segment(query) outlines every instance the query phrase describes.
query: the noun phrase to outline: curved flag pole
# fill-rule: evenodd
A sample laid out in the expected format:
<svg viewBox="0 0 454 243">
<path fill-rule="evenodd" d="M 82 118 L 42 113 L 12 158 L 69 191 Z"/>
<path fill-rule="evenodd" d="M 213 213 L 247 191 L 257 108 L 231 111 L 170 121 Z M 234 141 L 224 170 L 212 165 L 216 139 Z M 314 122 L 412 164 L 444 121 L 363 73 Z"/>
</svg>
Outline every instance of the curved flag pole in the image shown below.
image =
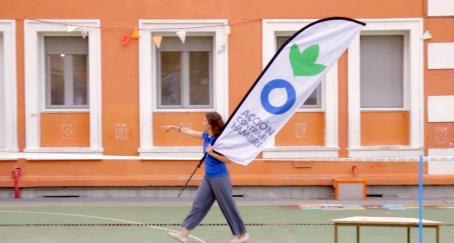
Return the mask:
<svg viewBox="0 0 454 243">
<path fill-rule="evenodd" d="M 181 195 L 187 187 L 192 178 L 196 172 L 201 166 L 201 165 L 203 162 L 206 156 L 206 152 L 205 154 L 199 162 L 196 168 L 195 168 L 190 176 L 181 190 L 178 195 L 179 198 Z"/>
<path fill-rule="evenodd" d="M 318 85 L 324 75 L 337 60 L 360 30 L 366 24 L 350 18 L 340 17 L 330 17 L 315 21 L 303 27 L 288 39 L 278 50 L 260 74 L 229 118 L 220 134 L 212 143 L 215 152 L 221 154 L 236 163 L 246 165 L 252 161 L 267 143 L 284 125 L 297 109 L 309 96 Z M 277 97 L 274 93 L 272 100 L 285 100 L 284 104 L 277 107 L 270 99 L 270 95 L 274 89 L 285 89 L 286 96 L 280 93 Z M 205 154 L 185 184 L 178 196 L 183 192 L 207 155 Z M 245 126 L 244 122 L 249 124 L 245 130 L 241 130 Z M 242 119 L 242 124 L 237 123 Z"/>
</svg>

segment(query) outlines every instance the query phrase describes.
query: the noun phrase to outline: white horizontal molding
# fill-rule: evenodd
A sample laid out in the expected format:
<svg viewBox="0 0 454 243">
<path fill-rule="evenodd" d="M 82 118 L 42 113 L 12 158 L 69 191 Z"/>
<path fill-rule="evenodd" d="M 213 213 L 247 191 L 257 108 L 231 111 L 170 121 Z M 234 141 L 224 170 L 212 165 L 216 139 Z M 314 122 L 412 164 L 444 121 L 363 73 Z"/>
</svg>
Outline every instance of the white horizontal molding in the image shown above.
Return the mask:
<svg viewBox="0 0 454 243">
<path fill-rule="evenodd" d="M 428 46 L 428 68 L 431 69 L 454 69 L 454 42 L 450 43 L 430 43 Z"/>
<path fill-rule="evenodd" d="M 103 148 L 80 147 L 40 147 L 38 148 L 28 148 L 24 149 L 24 152 L 29 153 L 78 153 L 97 154 L 102 154 L 103 152 Z"/>
<path fill-rule="evenodd" d="M 349 156 L 353 158 L 358 157 L 412 157 L 416 157 L 424 154 L 423 148 L 416 148 L 405 146 L 363 146 L 356 148 L 347 148 Z"/>
<path fill-rule="evenodd" d="M 141 157 L 143 156 L 151 159 L 158 160 L 199 160 L 204 156 L 201 150 L 201 146 L 183 146 L 185 147 L 177 146 L 171 146 L 161 147 L 155 146 L 148 149 L 139 149 L 139 153 Z"/>
<path fill-rule="evenodd" d="M 436 174 L 440 175 L 443 174 L 454 175 L 454 148 L 448 148 L 444 149 L 429 149 L 428 152 L 429 157 L 428 164 L 428 173 L 431 174 Z M 446 157 L 446 159 L 435 159 L 438 157 Z"/>
<path fill-rule="evenodd" d="M 454 96 L 429 96 L 428 99 L 428 121 L 431 122 L 454 122 Z"/>
<path fill-rule="evenodd" d="M 277 147 L 267 148 L 263 150 L 262 155 L 263 159 L 290 159 L 311 158 L 329 158 L 338 157 L 339 153 L 339 147 L 332 147 L 310 146 L 281 146 Z"/>
<path fill-rule="evenodd" d="M 454 16 L 454 1 L 450 0 L 427 0 L 428 4 L 428 16 Z"/>
<path fill-rule="evenodd" d="M 25 23 L 29 28 L 33 28 L 37 31 L 47 31 L 54 32 L 56 31 L 67 32 L 67 24 L 87 27 L 90 28 L 98 28 L 100 25 L 100 20 L 96 19 L 39 19 L 33 20 L 25 19 Z M 81 31 L 77 29 L 73 32 Z"/>
</svg>

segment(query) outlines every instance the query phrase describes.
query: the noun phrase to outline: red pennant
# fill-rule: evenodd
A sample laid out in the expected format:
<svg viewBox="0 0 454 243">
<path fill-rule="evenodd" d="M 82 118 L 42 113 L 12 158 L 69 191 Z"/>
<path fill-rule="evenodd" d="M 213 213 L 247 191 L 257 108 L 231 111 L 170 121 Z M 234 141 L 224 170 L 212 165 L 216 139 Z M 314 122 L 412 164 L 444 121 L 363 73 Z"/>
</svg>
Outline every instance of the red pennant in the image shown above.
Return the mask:
<svg viewBox="0 0 454 243">
<path fill-rule="evenodd" d="M 121 44 L 124 46 L 125 46 L 130 42 L 131 38 L 129 35 L 122 35 L 120 39 Z"/>
</svg>

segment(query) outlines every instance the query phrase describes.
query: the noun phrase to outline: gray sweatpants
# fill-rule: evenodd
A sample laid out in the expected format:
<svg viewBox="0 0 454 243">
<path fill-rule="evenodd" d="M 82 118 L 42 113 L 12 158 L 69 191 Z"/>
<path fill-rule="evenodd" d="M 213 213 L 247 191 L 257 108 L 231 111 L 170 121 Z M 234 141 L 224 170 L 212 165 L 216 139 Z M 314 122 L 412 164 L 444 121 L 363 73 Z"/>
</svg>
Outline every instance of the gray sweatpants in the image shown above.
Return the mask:
<svg viewBox="0 0 454 243">
<path fill-rule="evenodd" d="M 242 220 L 235 202 L 232 196 L 232 187 L 229 174 L 221 177 L 208 178 L 205 176 L 197 191 L 197 195 L 193 203 L 192 210 L 183 222 L 182 227 L 192 231 L 204 218 L 216 199 L 220 208 L 229 225 L 233 235 L 238 235 L 247 231 Z"/>
</svg>

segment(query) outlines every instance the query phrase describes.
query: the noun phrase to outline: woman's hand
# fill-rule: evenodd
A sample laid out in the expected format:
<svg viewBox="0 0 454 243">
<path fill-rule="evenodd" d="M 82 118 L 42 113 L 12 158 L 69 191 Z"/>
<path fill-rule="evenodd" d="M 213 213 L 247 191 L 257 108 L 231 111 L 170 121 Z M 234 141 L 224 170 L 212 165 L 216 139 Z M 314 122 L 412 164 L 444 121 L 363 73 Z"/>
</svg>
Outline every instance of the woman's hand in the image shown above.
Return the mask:
<svg viewBox="0 0 454 243">
<path fill-rule="evenodd" d="M 214 155 L 215 153 L 213 151 L 213 147 L 210 145 L 209 145 L 206 150 L 206 153 L 214 157 L 216 157 Z"/>
<path fill-rule="evenodd" d="M 233 162 L 224 156 L 215 152 L 214 151 L 212 146 L 208 146 L 206 150 L 206 153 L 211 156 L 219 160 L 224 163 L 229 164 Z"/>
<path fill-rule="evenodd" d="M 172 129 L 174 129 L 178 131 L 180 128 L 179 126 L 171 125 L 165 125 L 160 127 L 165 129 L 165 132 L 168 132 Z"/>
<path fill-rule="evenodd" d="M 181 133 L 188 136 L 198 138 L 202 138 L 202 134 L 204 133 L 197 131 L 191 129 L 191 128 L 179 126 L 173 125 L 164 125 L 160 127 L 163 128 L 164 128 L 166 133 L 173 129 L 174 129 L 179 133 Z"/>
</svg>

